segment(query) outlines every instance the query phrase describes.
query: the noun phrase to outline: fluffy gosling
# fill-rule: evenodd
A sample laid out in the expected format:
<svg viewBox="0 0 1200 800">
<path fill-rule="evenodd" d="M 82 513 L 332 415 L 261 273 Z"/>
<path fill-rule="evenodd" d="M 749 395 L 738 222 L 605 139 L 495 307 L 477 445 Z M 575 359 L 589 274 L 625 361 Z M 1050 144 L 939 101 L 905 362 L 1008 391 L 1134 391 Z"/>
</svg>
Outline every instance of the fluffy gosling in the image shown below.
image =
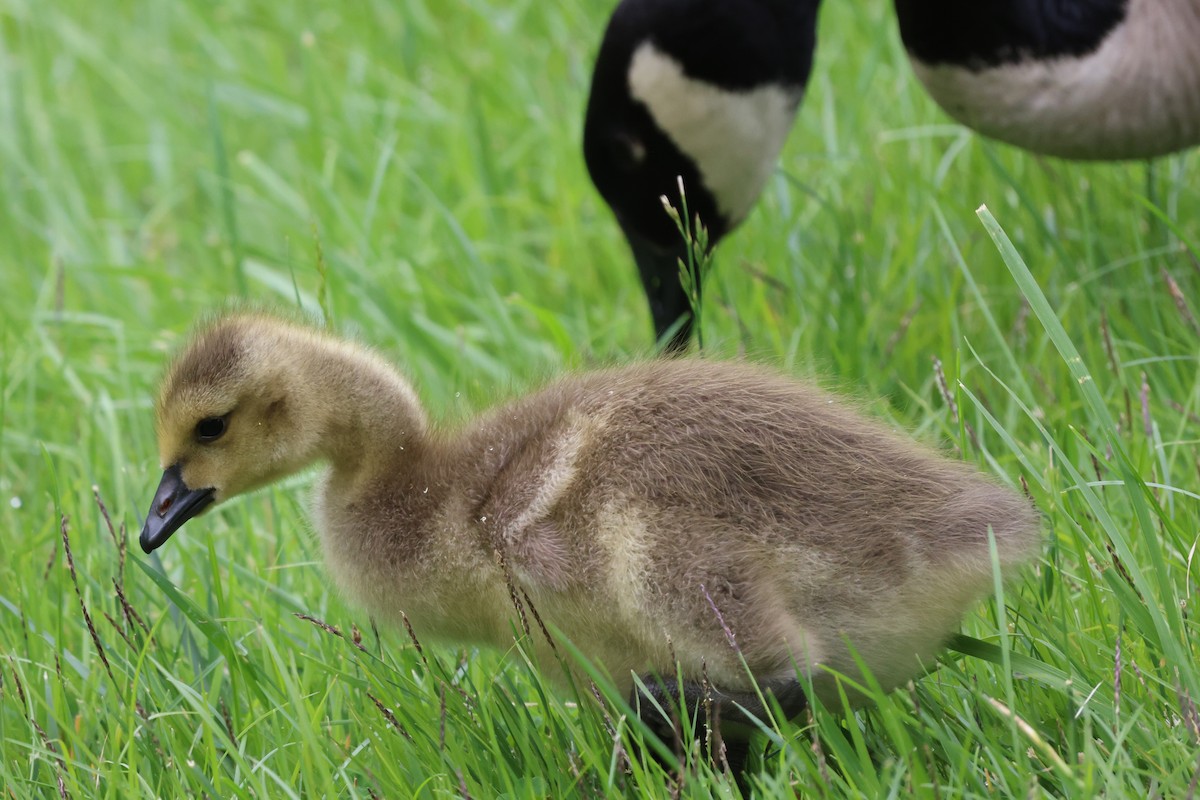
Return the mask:
<svg viewBox="0 0 1200 800">
<path fill-rule="evenodd" d="M 339 588 L 374 616 L 397 624 L 405 612 L 419 636 L 503 648 L 512 642 L 511 579 L 541 614 L 630 693 L 640 675 L 670 698 L 695 702 L 706 675 L 727 718 L 763 711 L 745 667 L 794 715 L 806 704 L 797 668 L 825 700 L 837 702 L 833 672 L 859 675 L 851 648 L 885 688 L 903 683 L 931 662 L 966 610 L 988 592 L 993 577 L 988 542 L 990 529 L 1005 573 L 1030 561 L 1039 548 L 1039 517 L 1023 496 L 868 419 L 822 391 L 759 366 L 694 359 L 660 360 L 566 377 L 452 430 L 430 421 L 409 383 L 378 354 L 320 331 L 262 314 L 234 314 L 200 329 L 167 371 L 156 406 L 157 435 L 163 475 L 139 541 L 147 553 L 161 546 L 185 521 L 224 501 L 321 461 L 327 466 L 315 496 L 314 515 L 328 568 Z M 675 676 L 677 667 L 684 683 L 659 682 L 652 676 Z M 670 720 L 650 719 L 656 731 L 670 731 Z M 534 655 L 547 658 L 549 645 L 538 640 Z"/>
</svg>

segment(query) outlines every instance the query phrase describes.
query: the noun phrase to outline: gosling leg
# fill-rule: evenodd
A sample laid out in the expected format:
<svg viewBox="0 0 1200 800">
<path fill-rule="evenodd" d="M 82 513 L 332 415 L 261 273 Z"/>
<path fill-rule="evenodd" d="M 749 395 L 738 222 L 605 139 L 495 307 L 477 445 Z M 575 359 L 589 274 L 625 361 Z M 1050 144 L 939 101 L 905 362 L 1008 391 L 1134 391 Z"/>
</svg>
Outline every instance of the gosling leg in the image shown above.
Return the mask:
<svg viewBox="0 0 1200 800">
<path fill-rule="evenodd" d="M 681 730 L 679 721 L 675 717 L 681 707 L 686 707 L 690 718 L 697 721 L 696 736 L 707 746 L 709 740 L 703 732 L 710 729 L 714 732 L 711 741 L 714 748 L 724 744 L 724 759 L 730 771 L 740 782 L 746 767 L 751 736 L 759 730 L 755 720 L 767 721 L 770 717 L 768 708 L 754 691 L 724 691 L 698 681 L 664 681 L 650 674 L 642 678 L 641 685 L 633 690 L 631 704 L 647 727 L 665 743 L 671 743 Z M 763 696 L 772 695 L 788 720 L 800 715 L 807 707 L 807 698 L 799 681 L 793 677 L 761 680 L 759 686 Z M 719 757 L 719 752 L 708 752 L 710 759 Z"/>
</svg>

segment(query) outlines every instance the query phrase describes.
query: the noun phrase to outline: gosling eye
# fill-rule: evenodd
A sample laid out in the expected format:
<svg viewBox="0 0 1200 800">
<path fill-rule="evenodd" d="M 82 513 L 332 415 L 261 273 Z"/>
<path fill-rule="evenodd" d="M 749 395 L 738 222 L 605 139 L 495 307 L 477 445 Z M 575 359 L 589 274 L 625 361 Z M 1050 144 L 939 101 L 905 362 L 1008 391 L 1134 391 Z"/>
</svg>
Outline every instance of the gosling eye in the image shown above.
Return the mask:
<svg viewBox="0 0 1200 800">
<path fill-rule="evenodd" d="M 227 431 L 229 414 L 217 417 L 208 417 L 201 420 L 196 424 L 195 433 L 197 441 L 205 444 L 213 442 L 220 438 Z"/>
</svg>

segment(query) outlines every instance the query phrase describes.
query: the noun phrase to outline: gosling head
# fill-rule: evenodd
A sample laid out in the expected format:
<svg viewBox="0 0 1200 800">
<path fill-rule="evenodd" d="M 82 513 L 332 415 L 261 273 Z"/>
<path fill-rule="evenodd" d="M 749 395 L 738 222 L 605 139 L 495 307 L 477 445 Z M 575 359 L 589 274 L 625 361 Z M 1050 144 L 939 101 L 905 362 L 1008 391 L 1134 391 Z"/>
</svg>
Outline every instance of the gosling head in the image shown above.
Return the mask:
<svg viewBox="0 0 1200 800">
<path fill-rule="evenodd" d="M 156 403 L 156 429 L 160 459 L 164 472 L 140 536 L 140 547 L 148 553 L 161 546 L 188 520 L 224 500 L 259 487 L 300 468 L 313 459 L 315 432 L 301 422 L 308 419 L 301 367 L 288 344 L 289 338 L 312 335 L 273 320 L 248 315 L 228 317 L 199 332 L 168 370 Z"/>
</svg>

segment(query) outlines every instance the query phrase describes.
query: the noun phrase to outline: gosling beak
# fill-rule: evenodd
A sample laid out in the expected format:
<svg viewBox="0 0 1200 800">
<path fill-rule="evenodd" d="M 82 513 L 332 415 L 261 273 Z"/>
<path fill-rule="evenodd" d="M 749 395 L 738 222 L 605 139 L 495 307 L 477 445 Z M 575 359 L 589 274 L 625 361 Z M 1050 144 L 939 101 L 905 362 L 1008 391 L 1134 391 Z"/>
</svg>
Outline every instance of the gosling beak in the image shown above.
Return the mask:
<svg viewBox="0 0 1200 800">
<path fill-rule="evenodd" d="M 177 529 L 212 503 L 214 488 L 191 489 L 183 482 L 179 464 L 175 464 L 165 470 L 155 495 L 139 540 L 142 550 L 148 554 L 166 542 Z"/>
</svg>

